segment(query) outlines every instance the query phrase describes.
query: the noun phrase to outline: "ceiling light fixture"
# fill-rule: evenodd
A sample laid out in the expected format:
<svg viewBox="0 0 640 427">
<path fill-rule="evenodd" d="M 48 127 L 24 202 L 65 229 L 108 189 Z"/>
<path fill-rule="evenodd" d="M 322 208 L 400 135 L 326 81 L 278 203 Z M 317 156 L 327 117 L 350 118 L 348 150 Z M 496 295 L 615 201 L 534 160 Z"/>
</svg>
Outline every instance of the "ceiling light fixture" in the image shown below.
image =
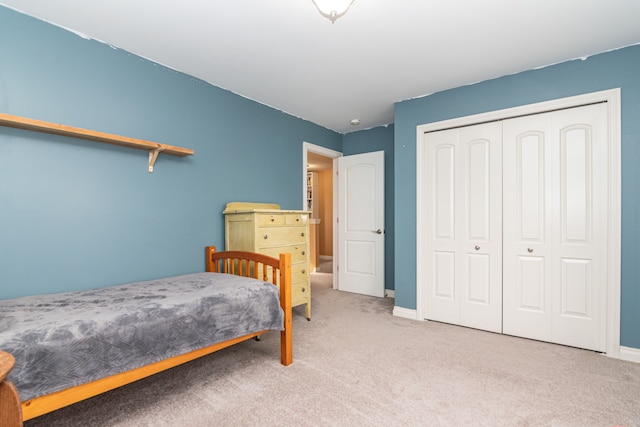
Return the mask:
<svg viewBox="0 0 640 427">
<path fill-rule="evenodd" d="M 355 0 L 312 0 L 314 4 L 320 13 L 322 15 L 329 19 L 333 24 L 339 18 L 346 14 L 346 13 L 354 1 Z"/>
</svg>

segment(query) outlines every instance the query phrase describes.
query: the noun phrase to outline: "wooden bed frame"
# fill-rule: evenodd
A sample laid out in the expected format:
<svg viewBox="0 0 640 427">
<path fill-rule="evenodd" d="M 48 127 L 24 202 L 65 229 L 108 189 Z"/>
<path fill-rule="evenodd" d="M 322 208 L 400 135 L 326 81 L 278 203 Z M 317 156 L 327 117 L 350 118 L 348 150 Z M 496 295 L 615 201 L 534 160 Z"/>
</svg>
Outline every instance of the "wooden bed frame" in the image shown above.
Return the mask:
<svg viewBox="0 0 640 427">
<path fill-rule="evenodd" d="M 20 402 L 18 395 L 12 384 L 0 377 L 0 426 L 5 427 L 22 426 L 22 420 L 28 420 L 130 383 L 249 339 L 257 337 L 268 331 L 262 331 L 226 341 L 138 368 L 22 402 L 16 406 L 15 402 Z M 261 254 L 240 251 L 216 252 L 212 245 L 206 248 L 206 271 L 225 273 L 254 278 L 270 282 L 279 287 L 281 307 L 284 311 L 284 330 L 280 335 L 280 351 L 281 363 L 286 366 L 292 364 L 291 259 L 291 254 L 283 254 L 277 259 Z M 0 356 L 6 355 L 4 359 L 13 361 L 13 357 L 0 351 Z M 8 372 L 13 365 L 4 367 Z M 263 277 L 257 277 L 260 272 Z"/>
<path fill-rule="evenodd" d="M 5 380 L 5 378 L 14 366 L 15 361 L 12 355 L 8 353 L 0 351 L 0 426 L 5 427 L 17 427 L 22 426 L 22 422 L 20 400 L 15 386 L 10 382 Z"/>
</svg>

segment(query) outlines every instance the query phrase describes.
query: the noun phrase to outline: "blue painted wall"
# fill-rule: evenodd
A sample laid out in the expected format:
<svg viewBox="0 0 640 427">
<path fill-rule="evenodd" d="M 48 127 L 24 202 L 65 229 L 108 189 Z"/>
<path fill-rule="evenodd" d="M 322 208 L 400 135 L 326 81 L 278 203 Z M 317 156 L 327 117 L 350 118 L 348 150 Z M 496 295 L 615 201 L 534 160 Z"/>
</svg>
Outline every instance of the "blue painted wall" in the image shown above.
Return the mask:
<svg viewBox="0 0 640 427">
<path fill-rule="evenodd" d="M 109 46 L 89 40 L 0 6 L 0 112 L 18 115 L 192 148 L 196 155 L 184 158 L 160 155 L 154 174 L 146 173 L 147 153 L 127 148 L 0 127 L 0 298 L 103 286 L 203 270 L 203 247 L 210 244 L 224 246 L 222 209 L 228 201 L 267 201 L 281 204 L 283 208 L 298 209 L 302 203 L 302 140 L 349 154 L 385 150 L 387 187 L 387 267 L 387 287 L 395 288 L 397 306 L 415 310 L 416 263 L 415 210 L 416 197 L 415 127 L 421 124 L 616 87 L 622 87 L 622 345 L 640 348 L 640 223 L 640 123 L 640 45 L 460 88 L 395 104 L 395 125 L 347 134 L 343 136 Z"/>
<path fill-rule="evenodd" d="M 394 289 L 394 261 L 395 257 L 394 238 L 394 149 L 393 143 L 394 139 L 394 126 L 390 125 L 356 132 L 348 133 L 343 136 L 343 152 L 344 156 L 379 151 L 384 151 L 385 171 L 385 284 L 385 289 Z"/>
<path fill-rule="evenodd" d="M 395 285 L 396 305 L 409 309 L 416 309 L 416 126 L 433 122 L 559 98 L 620 87 L 622 92 L 622 226 L 621 305 L 621 345 L 640 349 L 640 230 L 640 142 L 640 45 L 593 56 L 584 60 L 576 60 L 450 90 L 395 104 L 395 244 L 397 256 L 395 262 Z"/>
<path fill-rule="evenodd" d="M 302 207 L 302 144 L 306 141 L 340 151 L 342 135 L 278 111 L 109 46 L 90 40 L 0 6 L 0 112 L 195 149 L 195 155 L 181 158 L 160 154 L 153 174 L 147 173 L 147 152 L 82 140 L 0 127 L 0 298 L 105 286 L 204 270 L 204 246 L 211 244 L 224 248 L 223 209 L 228 201 L 274 202 L 289 210 Z"/>
</svg>

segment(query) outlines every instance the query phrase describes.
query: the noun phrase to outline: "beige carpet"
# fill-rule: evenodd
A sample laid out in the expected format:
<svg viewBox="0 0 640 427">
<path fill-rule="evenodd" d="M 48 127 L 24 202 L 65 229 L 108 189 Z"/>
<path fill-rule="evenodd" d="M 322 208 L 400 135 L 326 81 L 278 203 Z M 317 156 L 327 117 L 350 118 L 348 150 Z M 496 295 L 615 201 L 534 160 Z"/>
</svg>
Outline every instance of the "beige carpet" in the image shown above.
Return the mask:
<svg viewBox="0 0 640 427">
<path fill-rule="evenodd" d="M 313 276 L 312 321 L 305 320 L 303 307 L 294 308 L 294 362 L 289 368 L 279 365 L 278 334 L 269 332 L 261 342 L 250 341 L 92 399 L 27 422 L 27 426 L 395 426 L 640 426 L 640 364 L 610 359 L 596 353 L 432 322 L 417 322 L 392 316 L 393 301 L 334 291 L 330 286 L 331 274 L 318 273 Z"/>
</svg>

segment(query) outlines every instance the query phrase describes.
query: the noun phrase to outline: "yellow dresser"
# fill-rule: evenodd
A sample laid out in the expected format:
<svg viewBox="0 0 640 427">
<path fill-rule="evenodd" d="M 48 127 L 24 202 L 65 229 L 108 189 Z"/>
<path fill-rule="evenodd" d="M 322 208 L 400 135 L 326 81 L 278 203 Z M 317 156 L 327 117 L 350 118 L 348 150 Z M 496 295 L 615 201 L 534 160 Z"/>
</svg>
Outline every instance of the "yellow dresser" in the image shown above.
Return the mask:
<svg viewBox="0 0 640 427">
<path fill-rule="evenodd" d="M 227 203 L 224 211 L 225 219 L 225 240 L 226 250 L 234 250 L 256 252 L 277 258 L 280 253 L 290 253 L 292 265 L 292 306 L 306 304 L 306 316 L 310 321 L 311 315 L 311 303 L 309 243 L 309 212 L 300 210 L 281 210 L 278 204 L 235 202 Z"/>
</svg>

